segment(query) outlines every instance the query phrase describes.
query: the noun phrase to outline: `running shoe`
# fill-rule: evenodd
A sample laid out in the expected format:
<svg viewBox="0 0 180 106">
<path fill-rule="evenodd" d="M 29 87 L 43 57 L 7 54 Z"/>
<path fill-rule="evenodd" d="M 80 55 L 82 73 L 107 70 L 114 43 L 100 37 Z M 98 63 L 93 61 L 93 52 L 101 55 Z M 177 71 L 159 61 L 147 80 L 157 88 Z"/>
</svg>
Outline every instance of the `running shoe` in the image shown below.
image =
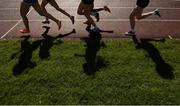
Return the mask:
<svg viewBox="0 0 180 106">
<path fill-rule="evenodd" d="M 95 32 L 99 32 L 100 30 L 100 29 L 96 27 L 97 28 L 93 28 L 92 31 Z"/>
<path fill-rule="evenodd" d="M 24 33 L 30 33 L 30 30 L 26 29 L 20 29 L 19 32 Z"/>
<path fill-rule="evenodd" d="M 44 24 L 50 24 L 50 21 L 48 20 L 46 20 L 41 22 Z"/>
<path fill-rule="evenodd" d="M 99 22 L 100 19 L 99 14 L 100 13 L 96 13 L 95 16 L 97 22 Z"/>
<path fill-rule="evenodd" d="M 111 13 L 110 9 L 108 8 L 110 7 L 104 6 L 104 10 L 109 12 L 110 13 Z"/>
<path fill-rule="evenodd" d="M 159 16 L 160 18 L 161 16 L 161 15 L 159 11 L 159 9 L 155 9 L 157 10 L 154 10 L 155 15 Z"/>
<path fill-rule="evenodd" d="M 128 31 L 130 32 L 125 32 L 125 35 L 128 36 L 134 36 L 135 35 L 135 31 Z"/>
</svg>

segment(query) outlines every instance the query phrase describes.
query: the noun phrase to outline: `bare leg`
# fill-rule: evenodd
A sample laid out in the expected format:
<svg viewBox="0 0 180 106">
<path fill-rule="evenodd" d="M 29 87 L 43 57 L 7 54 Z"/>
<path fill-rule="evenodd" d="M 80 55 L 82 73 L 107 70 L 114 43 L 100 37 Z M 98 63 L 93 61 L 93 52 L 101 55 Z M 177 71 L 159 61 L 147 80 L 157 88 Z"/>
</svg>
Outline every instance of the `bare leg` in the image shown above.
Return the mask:
<svg viewBox="0 0 180 106">
<path fill-rule="evenodd" d="M 23 2 L 21 2 L 20 11 L 21 16 L 24 24 L 25 25 L 25 29 L 20 30 L 21 33 L 29 33 L 30 32 L 29 23 L 27 16 L 28 11 L 29 13 L 30 5 L 27 4 Z"/>
<path fill-rule="evenodd" d="M 49 2 L 47 0 L 43 0 L 41 4 L 41 8 L 45 11 L 47 12 L 46 7 L 45 9 L 46 6 Z M 42 22 L 45 23 L 49 23 L 49 21 L 47 17 L 46 16 L 46 20 Z"/>
<path fill-rule="evenodd" d="M 143 11 L 144 9 L 140 7 L 136 7 L 136 18 L 139 20 L 144 19 L 154 14 L 154 11 L 146 13 L 143 13 Z"/>
<path fill-rule="evenodd" d="M 130 21 L 131 30 L 134 30 L 135 26 L 135 22 L 136 22 L 135 18 L 138 11 L 136 8 L 134 8 L 131 13 L 129 17 Z"/>
<path fill-rule="evenodd" d="M 93 7 L 92 5 L 88 6 L 84 9 L 85 18 L 86 17 L 88 21 L 88 22 L 92 23 L 90 24 L 93 25 L 96 29 L 97 26 L 94 21 L 90 15 Z"/>
<path fill-rule="evenodd" d="M 135 27 L 136 19 L 140 20 L 143 19 L 144 19 L 154 14 L 154 12 L 143 13 L 144 8 L 138 7 L 137 7 L 133 9 L 129 17 L 130 21 L 131 30 L 130 31 L 125 33 L 125 35 L 135 35 Z"/>
<path fill-rule="evenodd" d="M 106 11 L 110 13 L 111 13 L 111 12 L 108 6 L 105 6 L 102 8 L 93 9 L 92 12 L 95 12 Z"/>
<path fill-rule="evenodd" d="M 59 30 L 61 27 L 61 22 L 50 14 L 46 12 L 46 11 L 42 9 L 38 2 L 36 2 L 33 6 L 34 9 L 42 16 L 44 16 L 52 20 L 57 23 L 58 27 Z"/>
<path fill-rule="evenodd" d="M 74 24 L 74 16 L 72 16 L 64 10 L 60 8 L 55 0 L 51 0 L 49 3 L 57 10 L 65 15 L 70 18 L 73 24 Z"/>
<path fill-rule="evenodd" d="M 49 3 L 57 10 L 70 18 L 72 16 L 64 10 L 60 8 L 55 0 L 51 0 Z"/>
<path fill-rule="evenodd" d="M 133 29 L 134 31 L 135 25 L 135 18 L 139 20 L 144 19 L 154 14 L 154 12 L 143 13 L 144 8 L 138 7 L 137 7 L 134 9 L 133 10 L 130 15 L 130 19 L 131 29 Z"/>
<path fill-rule="evenodd" d="M 78 7 L 77 13 L 80 15 L 85 15 L 84 12 L 84 4 L 81 2 Z"/>
</svg>

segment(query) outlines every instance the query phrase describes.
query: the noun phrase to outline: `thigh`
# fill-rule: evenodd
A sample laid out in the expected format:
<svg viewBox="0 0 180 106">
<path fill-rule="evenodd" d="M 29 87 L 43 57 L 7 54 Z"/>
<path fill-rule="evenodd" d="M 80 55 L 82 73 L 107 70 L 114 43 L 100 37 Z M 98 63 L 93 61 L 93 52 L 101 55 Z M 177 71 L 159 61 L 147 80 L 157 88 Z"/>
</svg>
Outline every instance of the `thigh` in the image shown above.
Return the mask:
<svg viewBox="0 0 180 106">
<path fill-rule="evenodd" d="M 130 15 L 130 17 L 138 17 L 142 15 L 143 9 L 144 8 L 137 7 L 133 9 Z"/>
<path fill-rule="evenodd" d="M 144 8 L 138 7 L 136 7 L 136 12 L 135 10 L 136 16 L 137 17 L 141 17 L 143 12 Z"/>
<path fill-rule="evenodd" d="M 46 10 L 42 9 L 38 2 L 37 2 L 32 5 L 35 10 L 39 13 L 41 13 Z"/>
<path fill-rule="evenodd" d="M 55 9 L 59 8 L 59 6 L 55 0 L 49 0 L 50 2 L 49 1 L 50 5 L 51 5 L 55 8 L 57 8 Z"/>
<path fill-rule="evenodd" d="M 93 9 L 93 5 L 85 5 L 84 10 L 85 15 L 86 14 L 90 14 L 90 13 Z"/>
<path fill-rule="evenodd" d="M 81 2 L 78 7 L 77 13 L 83 13 L 85 7 L 83 3 Z"/>
<path fill-rule="evenodd" d="M 21 16 L 22 15 L 26 15 L 29 11 L 31 5 L 28 4 L 24 2 L 21 2 L 20 11 Z"/>
</svg>

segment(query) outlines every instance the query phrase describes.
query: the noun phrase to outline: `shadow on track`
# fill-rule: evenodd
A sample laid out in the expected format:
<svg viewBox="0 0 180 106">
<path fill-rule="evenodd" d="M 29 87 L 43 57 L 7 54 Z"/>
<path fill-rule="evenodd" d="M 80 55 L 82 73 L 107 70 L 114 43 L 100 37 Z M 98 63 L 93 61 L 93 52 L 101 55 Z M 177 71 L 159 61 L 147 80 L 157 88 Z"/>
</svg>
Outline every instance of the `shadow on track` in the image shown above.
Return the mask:
<svg viewBox="0 0 180 106">
<path fill-rule="evenodd" d="M 156 40 L 152 39 L 141 39 L 139 40 L 135 37 L 137 36 L 132 36 L 132 38 L 135 45 L 136 43 L 136 48 L 138 49 L 142 49 L 148 53 L 148 55 L 153 61 L 156 65 L 156 70 L 159 75 L 163 78 L 166 79 L 170 79 L 170 80 L 174 79 L 173 67 L 171 66 L 167 63 L 166 62 L 161 56 L 159 51 L 154 45 L 149 42 L 150 41 L 155 41 L 164 43 L 165 41 L 165 39 Z"/>
</svg>

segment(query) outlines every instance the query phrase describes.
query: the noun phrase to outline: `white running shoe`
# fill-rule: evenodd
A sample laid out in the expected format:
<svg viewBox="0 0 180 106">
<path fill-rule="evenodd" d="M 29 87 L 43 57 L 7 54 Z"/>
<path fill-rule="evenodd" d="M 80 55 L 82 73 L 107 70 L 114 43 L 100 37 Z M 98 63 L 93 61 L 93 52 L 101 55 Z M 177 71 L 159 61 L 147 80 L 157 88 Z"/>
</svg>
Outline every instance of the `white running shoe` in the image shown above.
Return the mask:
<svg viewBox="0 0 180 106">
<path fill-rule="evenodd" d="M 130 32 L 125 32 L 125 35 L 128 36 L 134 36 L 135 35 L 135 31 L 128 31 Z"/>
</svg>

